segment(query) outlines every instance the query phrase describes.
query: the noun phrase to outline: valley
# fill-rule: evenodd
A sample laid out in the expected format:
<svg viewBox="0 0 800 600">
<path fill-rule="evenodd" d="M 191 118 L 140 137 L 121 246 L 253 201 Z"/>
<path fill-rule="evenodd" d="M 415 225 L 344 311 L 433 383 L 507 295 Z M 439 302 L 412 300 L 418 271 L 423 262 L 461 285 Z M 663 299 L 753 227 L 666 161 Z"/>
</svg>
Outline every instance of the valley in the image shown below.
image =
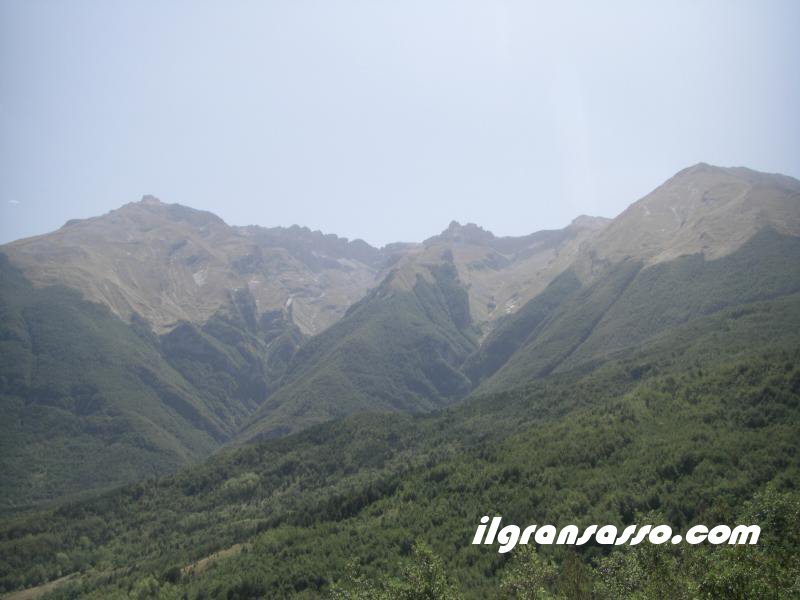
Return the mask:
<svg viewBox="0 0 800 600">
<path fill-rule="evenodd" d="M 397 597 L 420 568 L 456 596 L 494 598 L 526 573 L 548 589 L 572 589 L 574 597 L 615 597 L 623 589 L 649 598 L 658 585 L 682 598 L 733 591 L 741 598 L 770 584 L 791 597 L 798 570 L 797 480 L 800 468 L 800 182 L 786 176 L 699 164 L 678 173 L 614 219 L 580 216 L 563 229 L 510 238 L 457 222 L 423 242 L 378 247 L 301 228 L 232 227 L 213 215 L 148 197 L 100 217 L 68 224 L 56 232 L 0 246 L 0 399 L 4 416 L 0 438 L 0 592 L 43 587 L 52 598 L 192 597 Z M 666 547 L 620 553 L 592 544 L 577 550 L 541 547 L 538 554 L 509 557 L 468 543 L 478 517 L 495 513 L 512 522 L 601 523 L 669 522 L 675 528 L 698 522 L 732 522 L 750 515 L 764 523 L 766 543 L 753 548 Z"/>
</svg>

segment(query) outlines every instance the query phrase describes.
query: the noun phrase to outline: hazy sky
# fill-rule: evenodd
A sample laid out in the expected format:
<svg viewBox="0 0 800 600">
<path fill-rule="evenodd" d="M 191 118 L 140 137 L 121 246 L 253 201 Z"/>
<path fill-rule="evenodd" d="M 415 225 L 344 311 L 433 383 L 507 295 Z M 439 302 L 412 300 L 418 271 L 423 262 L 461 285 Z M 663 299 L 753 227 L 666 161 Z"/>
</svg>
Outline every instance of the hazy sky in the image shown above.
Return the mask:
<svg viewBox="0 0 800 600">
<path fill-rule="evenodd" d="M 613 216 L 683 167 L 701 161 L 727 166 L 740 165 L 800 177 L 800 1 L 643 2 L 366 1 L 149 2 L 0 0 L 0 243 L 55 229 L 71 218 L 98 215 L 145 194 L 215 212 L 232 224 L 303 225 L 380 245 L 395 240 L 418 241 L 443 230 L 452 219 L 475 222 L 502 236 L 564 226 L 580 213 Z"/>
</svg>

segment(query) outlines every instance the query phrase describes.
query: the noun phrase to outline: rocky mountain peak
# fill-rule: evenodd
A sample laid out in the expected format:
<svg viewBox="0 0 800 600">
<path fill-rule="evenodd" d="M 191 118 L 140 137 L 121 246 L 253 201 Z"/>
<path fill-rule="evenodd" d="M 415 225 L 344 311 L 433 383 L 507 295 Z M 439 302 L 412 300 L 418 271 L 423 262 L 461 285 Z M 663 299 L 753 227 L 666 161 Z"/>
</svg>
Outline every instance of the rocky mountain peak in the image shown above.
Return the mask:
<svg viewBox="0 0 800 600">
<path fill-rule="evenodd" d="M 580 215 L 572 220 L 568 228 L 573 229 L 594 229 L 598 230 L 603 228 L 611 222 L 611 219 L 603 217 L 584 215 Z"/>
<path fill-rule="evenodd" d="M 492 233 L 486 230 L 474 223 L 461 224 L 454 219 L 443 232 L 425 241 L 426 244 L 437 242 L 484 244 L 489 243 L 496 238 Z"/>
</svg>

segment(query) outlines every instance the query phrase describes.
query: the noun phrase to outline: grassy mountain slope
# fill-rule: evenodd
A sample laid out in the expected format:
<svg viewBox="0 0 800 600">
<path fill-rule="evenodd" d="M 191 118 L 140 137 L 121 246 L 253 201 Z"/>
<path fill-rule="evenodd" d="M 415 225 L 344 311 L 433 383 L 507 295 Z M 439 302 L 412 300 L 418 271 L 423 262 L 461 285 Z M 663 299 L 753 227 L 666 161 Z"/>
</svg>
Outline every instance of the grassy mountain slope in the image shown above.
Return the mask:
<svg viewBox="0 0 800 600">
<path fill-rule="evenodd" d="M 638 352 L 649 339 L 670 328 L 694 321 L 700 322 L 717 311 L 730 307 L 792 294 L 800 291 L 800 238 L 782 235 L 767 227 L 735 252 L 715 260 L 705 260 L 701 255 L 691 255 L 643 268 L 642 263 L 630 259 L 609 267 L 590 284 L 578 287 L 575 276 L 568 272 L 551 284 L 545 292 L 511 317 L 488 338 L 482 350 L 470 359 L 469 371 L 476 382 L 490 374 L 498 364 L 503 365 L 481 386 L 483 390 L 513 387 L 546 374 L 590 367 L 620 354 Z M 498 358 L 513 349 L 515 353 L 501 363 Z"/>
<path fill-rule="evenodd" d="M 33 288 L 3 260 L 2 269 L 2 372 L 3 436 L 2 468 L 4 509 L 18 502 L 34 501 L 120 483 L 172 469 L 211 451 L 227 436 L 226 426 L 208 407 L 195 399 L 193 391 L 159 356 L 152 345 L 102 307 L 85 302 L 74 291 L 59 287 Z"/>
<path fill-rule="evenodd" d="M 571 269 L 560 275 L 540 294 L 528 302 L 517 312 L 499 321 L 496 327 L 483 342 L 476 352 L 472 354 L 466 362 L 464 368 L 465 372 L 476 384 L 496 372 L 524 345 L 533 332 L 543 324 L 548 317 L 555 313 L 564 301 L 581 288 L 580 282 Z"/>
<path fill-rule="evenodd" d="M 800 462 L 797 446 L 800 418 L 800 297 L 796 294 L 717 311 L 699 328 L 688 323 L 665 332 L 637 357 L 611 361 L 585 375 L 553 374 L 521 388 L 480 397 L 437 414 L 414 417 L 398 415 L 359 415 L 225 454 L 167 479 L 136 484 L 94 499 L 6 521 L 0 530 L 2 584 L 11 590 L 82 569 L 83 573 L 54 595 L 115 598 L 149 589 L 169 597 L 186 593 L 191 597 L 316 596 L 334 581 L 343 581 L 351 558 L 360 559 L 359 573 L 375 579 L 399 574 L 415 540 L 425 540 L 443 559 L 446 572 L 465 597 L 497 597 L 499 580 L 509 573 L 514 561 L 490 548 L 468 544 L 482 514 L 499 514 L 516 523 L 668 523 L 676 529 L 697 522 L 735 522 L 742 503 L 770 485 L 777 491 L 795 490 Z M 728 585 L 732 594 L 748 581 L 769 581 L 771 591 L 789 590 L 793 580 L 791 554 L 782 554 L 773 531 L 768 530 L 758 563 L 741 563 L 721 549 L 684 547 L 684 557 L 668 555 L 648 575 L 662 575 L 684 590 Z M 607 549 L 589 544 L 576 554 L 542 551 L 560 566 L 559 579 L 542 582 L 552 589 L 574 584 L 589 589 L 616 584 Z M 218 550 L 234 549 L 203 567 L 181 570 Z M 702 573 L 690 573 L 679 561 L 710 566 Z M 766 568 L 764 576 L 752 564 Z"/>
<path fill-rule="evenodd" d="M 460 371 L 461 363 L 475 347 L 474 334 L 471 330 L 468 298 L 458 279 L 453 264 L 447 262 L 429 267 L 424 273 L 417 273 L 410 285 L 398 285 L 398 274 L 390 274 L 383 284 L 350 309 L 341 321 L 303 345 L 294 356 L 279 389 L 260 407 L 239 439 L 285 434 L 313 424 L 361 411 L 399 411 L 412 413 L 441 407 L 465 396 L 470 390 L 470 382 Z"/>
<path fill-rule="evenodd" d="M 497 238 L 484 231 L 482 240 L 464 238 L 470 227 L 452 229 L 418 256 L 400 262 L 379 287 L 349 309 L 344 319 L 321 335 L 304 340 L 297 323 L 307 320 L 309 294 L 303 268 L 324 279 L 334 272 L 361 278 L 348 261 L 362 261 L 370 271 L 377 269 L 384 256 L 363 244 L 299 229 L 231 228 L 213 215 L 149 198 L 99 218 L 66 225 L 60 232 L 7 246 L 15 261 L 37 276 L 38 286 L 31 286 L 22 273 L 6 279 L 4 293 L 20 299 L 19 314 L 36 321 L 39 311 L 56 311 L 52 321 L 68 323 L 69 329 L 49 328 L 39 335 L 39 347 L 69 339 L 92 345 L 94 332 L 116 331 L 103 338 L 103 359 L 91 370 L 68 367 L 89 360 L 84 352 L 49 358 L 71 370 L 61 387 L 51 393 L 50 404 L 72 407 L 34 431 L 28 419 L 8 421 L 8 456 L 7 509 L 166 472 L 208 454 L 250 422 L 239 440 L 284 434 L 330 419 L 365 410 L 417 412 L 438 408 L 466 396 L 472 385 L 460 368 L 477 343 L 468 288 L 459 277 L 459 270 L 469 274 L 471 286 L 498 276 L 498 265 L 468 262 L 488 252 L 503 265 L 534 264 L 573 247 L 605 224 L 600 220 L 571 226 L 560 232 L 544 232 L 523 238 Z M 97 389 L 96 377 L 108 381 L 103 402 L 113 406 L 107 417 L 118 438 L 86 425 L 94 418 L 71 405 L 72 388 Z M 76 290 L 60 288 L 85 317 L 71 321 L 56 307 L 34 302 L 30 298 L 56 293 L 42 282 L 69 280 L 72 273 Z M 20 411 L 43 410 L 37 393 L 27 389 L 8 394 Z M 276 297 L 252 282 L 266 274 L 287 287 L 290 296 L 277 298 L 281 308 L 270 308 Z M 173 447 L 149 439 L 165 428 L 179 437 L 200 435 L 204 442 L 177 441 Z M 12 336 L 16 351 L 32 362 L 45 360 L 37 348 Z M 132 311 L 129 324 L 114 318 L 136 307 L 144 308 L 145 318 Z M 80 298 L 96 298 L 112 307 L 111 313 Z M 14 380 L 16 366 L 9 360 L 1 373 Z M 131 441 L 126 435 L 143 428 L 143 441 Z M 199 318 L 166 323 L 165 319 L 186 314 Z M 337 295 L 337 288 L 322 282 L 326 294 Z M 58 418 L 75 425 L 59 432 Z M 133 355 L 125 349 L 135 343 L 143 355 Z M 153 405 L 142 406 L 142 397 L 154 396 Z M 251 277 L 247 286 L 236 285 L 240 277 Z M 199 319 L 213 306 L 218 307 L 207 318 Z M 564 266 L 556 262 L 548 277 Z M 122 439 L 112 452 L 102 451 Z"/>
<path fill-rule="evenodd" d="M 228 415 L 235 432 L 278 384 L 292 357 L 304 339 L 299 329 L 283 311 L 277 310 L 258 315 L 253 297 L 248 290 L 239 290 L 231 296 L 230 303 L 201 326 L 184 321 L 159 339 L 159 348 L 166 361 L 205 395 L 213 398 L 218 413 L 228 413 L 232 406 L 236 411 Z"/>
<path fill-rule="evenodd" d="M 702 253 L 709 259 L 717 259 L 738 249 L 760 231 L 768 227 L 784 235 L 800 236 L 800 181 L 783 175 L 758 172 L 745 168 L 726 168 L 700 163 L 679 172 L 646 196 L 631 205 L 594 239 L 591 251 L 596 260 L 618 262 L 627 257 L 633 257 L 649 264 L 670 261 L 682 256 Z"/>
<path fill-rule="evenodd" d="M 437 262 L 443 250 L 450 251 L 462 282 L 469 288 L 472 321 L 489 329 L 494 320 L 537 294 L 551 279 L 568 267 L 583 243 L 592 238 L 608 223 L 604 218 L 579 217 L 563 230 L 543 231 L 520 237 L 497 237 L 473 225 L 453 225 L 444 232 L 420 244 L 392 244 L 379 250 L 358 239 L 353 241 L 301 227 L 230 226 L 214 214 L 148 197 L 92 219 L 72 220 L 56 231 L 6 244 L 2 250 L 34 285 L 63 285 L 79 290 L 84 298 L 103 304 L 127 322 L 135 313 L 147 320 L 158 334 L 170 331 L 181 320 L 201 325 L 229 303 L 230 293 L 246 288 L 254 296 L 258 315 L 290 307 L 292 320 L 305 335 L 316 335 L 339 320 L 348 308 L 386 277 L 391 267 L 408 262 Z"/>
<path fill-rule="evenodd" d="M 688 255 L 641 270 L 593 330 L 591 335 L 558 369 L 567 370 L 592 360 L 597 360 L 636 348 L 651 336 L 670 328 L 705 317 L 723 309 L 761 300 L 767 300 L 800 292 L 800 238 L 781 234 L 770 228 L 764 228 L 732 254 L 713 260 L 707 260 L 701 255 Z"/>
<path fill-rule="evenodd" d="M 590 243 L 608 224 L 610 220 L 598 217 L 579 216 L 561 230 L 542 230 L 526 236 L 514 237 L 497 237 L 474 224 L 461 225 L 454 221 L 443 233 L 426 240 L 417 251 L 409 252 L 406 260 L 418 263 L 439 263 L 443 254 L 449 255 L 469 295 L 471 318 L 484 336 L 489 333 L 504 316 L 515 311 L 529 300 L 535 297 L 555 278 L 565 271 L 580 256 L 581 248 Z"/>
<path fill-rule="evenodd" d="M 231 227 L 212 213 L 176 204 L 166 204 L 149 195 L 138 202 L 130 203 L 99 217 L 71 221 L 55 232 L 13 242 L 2 247 L 10 260 L 34 285 L 64 285 L 80 291 L 84 298 L 106 305 L 126 322 L 135 313 L 147 320 L 158 334 L 170 331 L 179 321 L 201 324 L 228 305 L 231 291 L 246 289 L 254 296 L 259 314 L 283 309 L 289 301 L 293 308 L 293 322 L 306 334 L 317 333 L 339 319 L 353 302 L 359 300 L 374 283 L 385 256 L 362 241 L 353 241 L 300 228 Z"/>
<path fill-rule="evenodd" d="M 800 286 L 800 253 L 797 220 L 800 184 L 790 178 L 698 165 L 678 174 L 611 222 L 581 216 L 565 229 L 501 239 L 474 225 L 453 225 L 422 244 L 379 249 L 299 228 L 230 227 L 213 215 L 149 198 L 98 218 L 65 225 L 60 231 L 3 247 L 36 280 L 33 288 L 20 274 L 4 274 L 6 360 L 2 366 L 4 403 L 12 416 L 7 423 L 7 508 L 162 473 L 197 459 L 234 437 L 237 442 L 292 433 L 305 427 L 361 411 L 419 412 L 437 409 L 464 398 L 478 385 L 478 394 L 509 389 L 559 373 L 583 374 L 607 361 L 655 349 L 677 327 L 690 339 L 721 311 L 791 296 Z M 351 305 L 356 290 L 364 290 L 387 262 L 393 264 L 380 285 Z M 304 338 L 300 329 L 315 331 L 343 312 L 343 318 L 317 336 Z M 68 281 L 82 296 L 61 288 L 41 287 L 49 281 Z M 139 306 L 150 321 L 131 311 L 130 324 L 113 320 Z M 94 297 L 112 308 L 111 314 L 80 300 Z M 479 343 L 491 323 L 495 328 Z"/>
<path fill-rule="evenodd" d="M 245 327 L 242 307 L 234 303 L 229 310 L 219 313 L 200 329 L 186 323 L 159 339 L 144 321 L 135 317 L 131 325 L 124 323 L 103 306 L 83 300 L 75 290 L 59 286 L 34 287 L 0 255 L 0 403 L 3 412 L 0 461 L 0 483 L 3 510 L 82 493 L 164 473 L 208 455 L 232 435 L 264 396 L 264 387 L 271 373 L 277 379 L 299 341 L 297 330 L 279 319 Z"/>
</svg>

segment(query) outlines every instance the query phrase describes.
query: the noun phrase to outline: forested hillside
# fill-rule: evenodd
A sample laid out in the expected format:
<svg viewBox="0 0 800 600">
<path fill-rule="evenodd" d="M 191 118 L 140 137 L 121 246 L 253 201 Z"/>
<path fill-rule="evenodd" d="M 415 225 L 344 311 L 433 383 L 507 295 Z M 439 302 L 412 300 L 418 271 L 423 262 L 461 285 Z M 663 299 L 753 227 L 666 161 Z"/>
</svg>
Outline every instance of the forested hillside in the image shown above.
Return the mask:
<svg viewBox="0 0 800 600">
<path fill-rule="evenodd" d="M 634 594 L 668 582 L 676 598 L 730 590 L 730 597 L 747 597 L 768 585 L 782 597 L 792 597 L 797 573 L 797 498 L 800 391 L 799 351 L 800 297 L 793 295 L 720 311 L 703 322 L 675 328 L 632 358 L 610 361 L 587 375 L 553 374 L 515 390 L 487 395 L 430 416 L 361 415 L 220 455 L 203 465 L 166 479 L 141 483 L 83 502 L 6 521 L 2 529 L 3 581 L 7 590 L 28 586 L 71 573 L 80 573 L 57 589 L 55 597 L 75 595 L 103 598 L 153 592 L 165 597 L 278 597 L 294 594 L 316 597 L 337 581 L 345 589 L 396 590 L 418 581 L 408 573 L 439 564 L 418 541 L 440 558 L 441 575 L 458 595 L 489 598 L 513 587 L 514 578 L 529 577 L 551 592 L 573 586 L 582 594 L 622 589 Z M 763 543 L 756 548 L 668 547 L 630 551 L 585 545 L 573 553 L 542 548 L 531 564 L 469 543 L 479 516 L 498 513 L 511 522 L 564 524 L 666 522 L 676 529 L 695 523 L 733 523 L 749 517 L 767 526 Z M 218 558 L 192 565 L 221 550 Z"/>
<path fill-rule="evenodd" d="M 131 324 L 124 323 L 103 306 L 83 300 L 77 292 L 62 286 L 34 287 L 0 254 L 0 404 L 4 417 L 0 426 L 0 510 L 8 512 L 46 501 L 64 498 L 170 472 L 205 457 L 234 435 L 280 376 L 303 336 L 279 314 L 255 317 L 252 298 L 245 293 L 236 294 L 227 306 L 201 327 L 185 322 L 159 338 L 142 319 L 135 318 Z"/>
</svg>

